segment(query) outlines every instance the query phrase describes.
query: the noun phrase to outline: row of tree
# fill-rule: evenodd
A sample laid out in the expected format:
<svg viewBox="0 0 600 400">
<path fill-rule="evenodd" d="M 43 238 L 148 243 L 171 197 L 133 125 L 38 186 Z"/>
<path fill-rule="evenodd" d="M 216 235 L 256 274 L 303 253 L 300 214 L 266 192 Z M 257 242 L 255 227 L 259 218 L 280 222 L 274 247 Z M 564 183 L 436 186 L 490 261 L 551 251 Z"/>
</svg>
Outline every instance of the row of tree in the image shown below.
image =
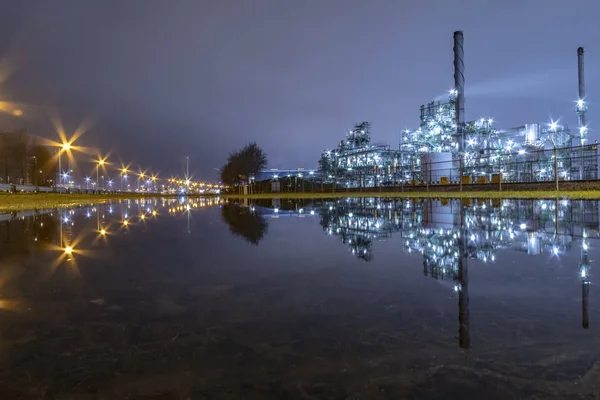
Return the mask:
<svg viewBox="0 0 600 400">
<path fill-rule="evenodd" d="M 264 151 L 254 142 L 248 144 L 240 150 L 229 154 L 227 162 L 221 169 L 221 181 L 228 185 L 238 185 L 247 182 L 261 170 L 267 166 L 267 157 Z"/>
</svg>

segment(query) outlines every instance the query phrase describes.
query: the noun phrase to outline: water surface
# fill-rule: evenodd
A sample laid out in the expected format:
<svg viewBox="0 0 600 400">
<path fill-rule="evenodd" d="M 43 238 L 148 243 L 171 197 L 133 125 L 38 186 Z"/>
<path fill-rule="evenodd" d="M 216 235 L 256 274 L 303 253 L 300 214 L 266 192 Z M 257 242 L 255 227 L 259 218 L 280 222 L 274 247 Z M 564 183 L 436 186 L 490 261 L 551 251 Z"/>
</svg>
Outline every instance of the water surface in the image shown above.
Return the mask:
<svg viewBox="0 0 600 400">
<path fill-rule="evenodd" d="M 307 399 L 592 398 L 599 392 L 599 303 L 594 284 L 594 261 L 598 252 L 599 202 L 559 200 L 412 200 L 390 199 L 280 200 L 238 204 L 224 199 L 182 200 L 151 200 L 0 216 L 0 398 L 76 398 Z"/>
</svg>

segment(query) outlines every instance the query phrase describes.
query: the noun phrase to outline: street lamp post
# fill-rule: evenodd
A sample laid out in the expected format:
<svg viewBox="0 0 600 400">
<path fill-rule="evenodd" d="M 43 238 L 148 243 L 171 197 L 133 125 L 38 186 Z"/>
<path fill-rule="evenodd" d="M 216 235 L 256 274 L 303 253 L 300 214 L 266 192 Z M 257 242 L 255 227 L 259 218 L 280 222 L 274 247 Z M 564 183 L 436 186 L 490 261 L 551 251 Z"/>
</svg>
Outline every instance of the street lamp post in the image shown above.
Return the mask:
<svg viewBox="0 0 600 400">
<path fill-rule="evenodd" d="M 62 153 L 63 151 L 67 151 L 71 149 L 71 143 L 67 142 L 63 143 L 58 152 L 58 164 L 59 170 L 57 178 L 57 182 L 59 182 L 59 179 L 62 184 L 62 163 L 61 161 L 62 157 Z M 55 186 L 59 184 L 57 183 L 57 184 Z"/>
<path fill-rule="evenodd" d="M 128 170 L 127 168 L 122 168 L 121 171 L 121 191 L 123 191 L 123 180 L 126 179 L 127 174 Z"/>
<path fill-rule="evenodd" d="M 96 170 L 96 181 L 98 185 L 98 190 L 100 190 L 99 177 L 99 170 L 100 166 L 104 166 L 105 164 L 105 159 L 100 158 L 95 162 L 97 163 Z"/>
<path fill-rule="evenodd" d="M 140 180 L 143 180 L 144 176 L 145 178 L 145 174 L 144 172 L 140 172 L 139 176 L 138 177 L 138 193 L 140 190 Z"/>
</svg>

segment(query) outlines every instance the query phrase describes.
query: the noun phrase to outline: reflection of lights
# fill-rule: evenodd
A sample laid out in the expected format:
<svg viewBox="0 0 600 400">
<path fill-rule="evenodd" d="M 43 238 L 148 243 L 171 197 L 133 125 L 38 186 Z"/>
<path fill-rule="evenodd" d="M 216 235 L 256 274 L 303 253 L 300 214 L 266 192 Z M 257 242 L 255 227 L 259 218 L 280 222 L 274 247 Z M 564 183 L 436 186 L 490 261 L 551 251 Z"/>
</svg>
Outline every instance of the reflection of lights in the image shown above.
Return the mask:
<svg viewBox="0 0 600 400">
<path fill-rule="evenodd" d="M 583 243 L 583 248 L 584 250 L 588 250 L 588 245 L 585 243 Z"/>
</svg>

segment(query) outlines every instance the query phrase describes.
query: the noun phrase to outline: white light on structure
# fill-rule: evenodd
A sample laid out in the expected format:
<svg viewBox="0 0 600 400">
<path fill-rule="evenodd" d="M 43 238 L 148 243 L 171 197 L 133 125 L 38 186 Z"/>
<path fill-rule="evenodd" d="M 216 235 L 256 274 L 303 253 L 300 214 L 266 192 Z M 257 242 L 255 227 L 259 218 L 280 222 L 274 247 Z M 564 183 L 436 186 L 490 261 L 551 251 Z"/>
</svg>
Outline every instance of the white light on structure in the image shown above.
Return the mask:
<svg viewBox="0 0 600 400">
<path fill-rule="evenodd" d="M 553 247 L 552 251 L 554 255 L 558 255 L 558 251 L 559 252 L 557 247 Z"/>
<path fill-rule="evenodd" d="M 581 272 L 581 277 L 584 278 L 586 277 L 586 273 L 585 269 L 582 269 Z"/>
<path fill-rule="evenodd" d="M 582 109 L 584 105 L 584 101 L 583 99 L 579 99 L 577 102 L 577 104 L 578 108 Z"/>
<path fill-rule="evenodd" d="M 588 249 L 588 245 L 585 243 L 583 243 L 583 249 L 587 251 Z"/>
<path fill-rule="evenodd" d="M 525 223 L 521 223 L 523 224 L 520 224 L 520 229 L 526 229 L 526 227 L 527 227 Z"/>
<path fill-rule="evenodd" d="M 526 153 L 525 150 L 521 149 L 518 151 L 518 154 L 522 155 Z"/>
<path fill-rule="evenodd" d="M 552 120 L 550 124 L 549 125 L 549 126 L 552 131 L 556 131 L 558 126 L 557 122 L 553 121 Z"/>
</svg>

